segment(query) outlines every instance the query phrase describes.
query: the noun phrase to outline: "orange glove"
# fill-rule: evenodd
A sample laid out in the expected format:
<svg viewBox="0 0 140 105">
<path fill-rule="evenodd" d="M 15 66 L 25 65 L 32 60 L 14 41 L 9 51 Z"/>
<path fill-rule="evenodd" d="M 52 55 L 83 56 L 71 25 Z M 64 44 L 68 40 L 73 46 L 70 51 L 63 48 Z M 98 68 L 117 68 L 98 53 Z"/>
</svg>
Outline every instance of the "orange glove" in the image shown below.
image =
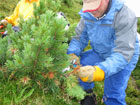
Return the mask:
<svg viewBox="0 0 140 105">
<path fill-rule="evenodd" d="M 104 80 L 105 74 L 103 70 L 96 66 L 92 67 L 94 66 L 84 66 L 79 68 L 81 69 L 78 71 L 78 76 L 83 82 L 87 82 L 100 81 Z"/>
</svg>

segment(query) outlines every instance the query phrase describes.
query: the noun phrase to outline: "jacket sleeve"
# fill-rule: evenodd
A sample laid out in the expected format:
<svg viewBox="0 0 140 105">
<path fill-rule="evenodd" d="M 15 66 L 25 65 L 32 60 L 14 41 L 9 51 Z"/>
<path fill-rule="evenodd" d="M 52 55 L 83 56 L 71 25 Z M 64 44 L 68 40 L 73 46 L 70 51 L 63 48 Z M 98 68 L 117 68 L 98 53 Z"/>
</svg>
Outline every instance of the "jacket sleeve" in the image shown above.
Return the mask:
<svg viewBox="0 0 140 105">
<path fill-rule="evenodd" d="M 135 50 L 136 41 L 137 31 L 137 19 L 134 13 L 125 6 L 119 11 L 119 12 L 116 16 L 114 22 L 115 33 L 115 37 L 116 37 L 114 41 L 115 46 L 112 50 L 112 52 L 110 56 L 104 61 L 98 64 L 97 66 L 103 70 L 104 70 L 105 74 L 105 78 L 106 78 L 114 74 L 115 74 L 125 68 L 126 66 L 131 60 L 134 54 Z"/>
<path fill-rule="evenodd" d="M 13 25 L 14 26 L 18 24 L 16 20 L 19 16 L 19 8 L 21 4 L 21 0 L 17 5 L 15 9 L 13 14 L 10 16 L 5 18 L 8 22 L 9 23 Z"/>
<path fill-rule="evenodd" d="M 76 30 L 76 36 L 73 37 L 69 45 L 68 52 L 66 53 L 70 54 L 73 53 L 77 55 L 78 56 L 80 56 L 80 54 L 83 50 L 88 44 L 89 39 L 88 38 L 85 25 L 84 20 L 82 17 L 81 19 L 77 26 L 75 32 Z"/>
</svg>

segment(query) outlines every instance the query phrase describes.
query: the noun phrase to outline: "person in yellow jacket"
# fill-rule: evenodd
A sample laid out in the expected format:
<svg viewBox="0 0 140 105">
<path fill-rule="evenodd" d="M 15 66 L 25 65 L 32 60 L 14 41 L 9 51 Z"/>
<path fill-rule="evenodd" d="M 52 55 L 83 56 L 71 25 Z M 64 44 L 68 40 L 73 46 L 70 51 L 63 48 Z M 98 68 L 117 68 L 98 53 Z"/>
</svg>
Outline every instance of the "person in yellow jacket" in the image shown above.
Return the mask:
<svg viewBox="0 0 140 105">
<path fill-rule="evenodd" d="M 34 11 L 33 3 L 37 3 L 37 5 L 39 5 L 39 1 L 41 0 L 23 0 L 19 1 L 19 2 L 16 7 L 13 14 L 11 16 L 4 18 L 6 19 L 1 20 L 0 24 L 6 25 L 8 23 L 12 24 L 14 26 L 18 26 L 19 23 L 18 22 L 20 21 L 20 17 L 23 17 L 24 20 L 26 20 L 31 17 L 33 16 L 33 9 Z"/>
</svg>

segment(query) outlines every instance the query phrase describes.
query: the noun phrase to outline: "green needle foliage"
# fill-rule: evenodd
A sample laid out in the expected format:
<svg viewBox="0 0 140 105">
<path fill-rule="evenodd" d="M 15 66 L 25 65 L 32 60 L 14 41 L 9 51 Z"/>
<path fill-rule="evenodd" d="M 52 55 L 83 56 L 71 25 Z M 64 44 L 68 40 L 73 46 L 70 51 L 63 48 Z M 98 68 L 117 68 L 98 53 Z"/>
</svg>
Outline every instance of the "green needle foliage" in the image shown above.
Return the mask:
<svg viewBox="0 0 140 105">
<path fill-rule="evenodd" d="M 59 0 L 55 1 L 49 0 L 41 0 L 39 6 L 34 5 L 35 9 L 34 13 L 34 17 L 29 19 L 28 21 L 24 21 L 21 16 L 20 26 L 19 24 L 20 30 L 19 32 L 14 32 L 11 25 L 8 25 L 7 28 L 9 35 L 4 38 L 5 39 L 0 39 L 2 44 L 0 46 L 0 55 L 1 73 L 3 81 L 14 82 L 14 86 L 20 86 L 19 91 L 15 89 L 9 92 L 10 94 L 12 91 L 12 98 L 6 97 L 9 103 L 17 104 L 21 104 L 21 102 L 27 101 L 29 97 L 34 97 L 34 92 L 38 87 L 45 94 L 49 94 L 56 95 L 61 100 L 65 101 L 69 100 L 69 104 L 71 105 L 70 98 L 75 97 L 79 100 L 84 98 L 85 93 L 82 89 L 78 84 L 77 78 L 74 76 L 67 76 L 67 78 L 62 70 L 70 65 L 69 58 L 67 54 L 67 50 L 68 46 L 67 42 L 70 36 L 66 31 L 65 27 L 68 22 L 62 18 L 58 19 L 56 14 L 60 7 L 61 2 Z M 32 86 L 30 89 L 27 87 L 31 87 Z"/>
</svg>

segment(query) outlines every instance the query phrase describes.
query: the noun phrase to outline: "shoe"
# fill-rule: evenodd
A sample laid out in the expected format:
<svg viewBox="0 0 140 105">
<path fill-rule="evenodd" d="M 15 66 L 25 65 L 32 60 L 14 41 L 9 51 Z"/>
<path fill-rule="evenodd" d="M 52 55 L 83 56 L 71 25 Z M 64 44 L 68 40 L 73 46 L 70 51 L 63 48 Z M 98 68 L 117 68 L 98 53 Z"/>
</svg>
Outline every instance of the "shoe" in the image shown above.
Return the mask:
<svg viewBox="0 0 140 105">
<path fill-rule="evenodd" d="M 80 102 L 81 105 L 97 105 L 96 96 L 91 89 L 85 92 L 90 93 L 90 95 L 84 96 L 86 97 L 82 100 Z"/>
</svg>

